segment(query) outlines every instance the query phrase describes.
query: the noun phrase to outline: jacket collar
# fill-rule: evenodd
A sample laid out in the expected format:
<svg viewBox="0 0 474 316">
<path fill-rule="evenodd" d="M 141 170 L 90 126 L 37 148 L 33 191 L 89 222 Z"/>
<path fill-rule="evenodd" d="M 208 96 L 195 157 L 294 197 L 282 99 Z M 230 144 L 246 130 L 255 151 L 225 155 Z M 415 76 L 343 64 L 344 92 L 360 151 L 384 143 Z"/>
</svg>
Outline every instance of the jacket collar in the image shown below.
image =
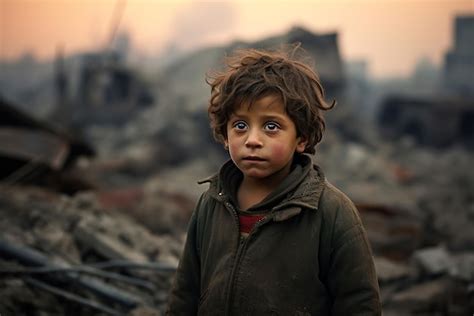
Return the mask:
<svg viewBox="0 0 474 316">
<path fill-rule="evenodd" d="M 255 209 L 264 208 L 271 209 L 272 218 L 276 221 L 282 221 L 299 214 L 303 208 L 313 210 L 317 210 L 321 194 L 324 186 L 325 178 L 323 172 L 317 165 L 313 164 L 311 156 L 305 154 L 295 156 L 295 166 L 288 176 L 276 190 L 255 207 Z M 223 203 L 230 201 L 234 202 L 232 196 L 235 196 L 235 192 L 231 192 L 232 189 L 237 187 L 241 180 L 242 176 L 240 171 L 230 159 L 223 165 L 218 173 L 212 176 L 197 182 L 200 184 L 209 182 L 210 186 L 208 191 L 211 197 Z"/>
</svg>

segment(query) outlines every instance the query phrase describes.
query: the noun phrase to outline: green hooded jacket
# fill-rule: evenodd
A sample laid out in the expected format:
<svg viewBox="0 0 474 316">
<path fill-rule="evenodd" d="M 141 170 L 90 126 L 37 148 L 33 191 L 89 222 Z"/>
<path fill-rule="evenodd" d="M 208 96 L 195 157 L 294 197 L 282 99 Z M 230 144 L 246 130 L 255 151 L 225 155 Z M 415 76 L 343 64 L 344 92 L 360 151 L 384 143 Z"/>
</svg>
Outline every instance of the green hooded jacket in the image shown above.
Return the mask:
<svg viewBox="0 0 474 316">
<path fill-rule="evenodd" d="M 240 238 L 238 213 L 236 209 L 235 194 L 242 175 L 231 160 L 223 166 L 218 174 L 200 183 L 209 182 L 211 186 L 200 198 L 190 221 L 185 246 L 170 295 L 166 315 L 381 315 L 379 289 L 370 247 L 358 213 L 352 202 L 341 192 L 326 181 L 320 168 L 312 163 L 310 155 L 298 155 L 292 171 L 274 192 L 257 205 L 253 206 L 249 211 L 266 212 L 264 219 L 258 222 L 246 238 Z"/>
</svg>

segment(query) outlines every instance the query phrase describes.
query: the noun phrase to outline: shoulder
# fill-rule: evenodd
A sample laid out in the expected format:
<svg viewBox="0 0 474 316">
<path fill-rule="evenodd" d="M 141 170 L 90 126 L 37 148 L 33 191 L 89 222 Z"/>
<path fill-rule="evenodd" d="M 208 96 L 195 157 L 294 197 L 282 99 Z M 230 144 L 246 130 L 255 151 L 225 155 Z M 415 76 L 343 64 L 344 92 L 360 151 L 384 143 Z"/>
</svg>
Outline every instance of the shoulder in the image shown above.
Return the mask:
<svg viewBox="0 0 474 316">
<path fill-rule="evenodd" d="M 324 180 L 323 189 L 321 195 L 319 203 L 319 209 L 335 211 L 333 210 L 340 210 L 348 214 L 346 215 L 354 216 L 358 215 L 354 204 L 347 195 L 340 190 L 328 181 Z"/>
<path fill-rule="evenodd" d="M 220 195 L 221 189 L 220 181 L 219 176 L 218 174 L 214 174 L 210 176 L 201 180 L 197 181 L 198 184 L 204 186 L 208 185 L 208 188 L 204 190 L 199 199 L 197 204 L 197 208 L 202 205 L 205 205 L 214 199 L 218 199 Z"/>
<path fill-rule="evenodd" d="M 212 204 L 215 199 L 209 189 L 208 189 L 202 193 L 197 202 L 195 209 L 196 216 L 200 215 L 201 217 L 205 211 L 209 209 L 210 204 Z"/>
<path fill-rule="evenodd" d="M 333 241 L 336 243 L 340 240 L 347 240 L 358 236 L 365 233 L 364 232 L 361 219 L 357 208 L 347 195 L 326 180 L 325 182 L 318 207 L 318 211 L 322 213 L 323 220 L 323 224 L 328 229 L 330 229 Z"/>
<path fill-rule="evenodd" d="M 205 224 L 212 220 L 225 203 L 225 197 L 221 191 L 220 187 L 217 182 L 215 176 L 214 176 L 199 183 L 204 185 L 209 184 L 209 186 L 206 190 L 202 192 L 196 204 L 193 214 L 194 218 L 198 224 L 198 225 Z"/>
</svg>

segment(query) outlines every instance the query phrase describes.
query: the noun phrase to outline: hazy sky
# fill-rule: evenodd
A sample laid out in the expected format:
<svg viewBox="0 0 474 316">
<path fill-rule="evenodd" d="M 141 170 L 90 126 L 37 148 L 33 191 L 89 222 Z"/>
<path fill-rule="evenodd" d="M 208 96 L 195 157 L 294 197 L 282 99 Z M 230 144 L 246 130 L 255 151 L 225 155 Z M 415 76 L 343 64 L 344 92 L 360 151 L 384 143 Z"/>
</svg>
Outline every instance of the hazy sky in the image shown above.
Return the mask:
<svg viewBox="0 0 474 316">
<path fill-rule="evenodd" d="M 408 75 L 420 57 L 427 57 L 436 64 L 440 64 L 445 53 L 452 45 L 453 19 L 456 14 L 474 14 L 474 0 L 270 0 L 217 0 L 211 1 L 173 0 L 0 0 L 0 59 L 14 59 L 28 51 L 42 59 L 54 57 L 57 46 L 62 45 L 66 53 L 97 48 L 106 45 L 110 32 L 114 8 L 121 8 L 115 3 L 124 3 L 120 29 L 129 31 L 135 51 L 148 54 L 158 54 L 168 47 L 173 46 L 183 49 L 189 49 L 209 44 L 229 42 L 234 39 L 253 40 L 287 31 L 292 25 L 301 25 L 315 32 L 338 31 L 341 54 L 346 59 L 367 59 L 370 72 L 374 76 L 397 75 Z"/>
</svg>

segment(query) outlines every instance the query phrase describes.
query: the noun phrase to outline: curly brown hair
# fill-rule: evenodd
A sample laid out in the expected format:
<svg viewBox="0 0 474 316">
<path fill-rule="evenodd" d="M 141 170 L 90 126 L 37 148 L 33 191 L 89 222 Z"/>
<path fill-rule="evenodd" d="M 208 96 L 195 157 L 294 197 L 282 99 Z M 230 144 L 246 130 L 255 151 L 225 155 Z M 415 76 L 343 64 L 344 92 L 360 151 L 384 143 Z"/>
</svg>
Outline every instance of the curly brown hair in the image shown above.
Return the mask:
<svg viewBox="0 0 474 316">
<path fill-rule="evenodd" d="M 308 141 L 304 152 L 314 154 L 316 145 L 320 142 L 325 126 L 325 122 L 321 112 L 333 108 L 336 103 L 334 99 L 329 105 L 324 98 L 324 91 L 318 76 L 308 64 L 294 58 L 295 54 L 302 51 L 300 45 L 296 45 L 290 50 L 279 50 L 273 51 L 250 49 L 237 50 L 234 54 L 226 58 L 226 70 L 207 76 L 206 81 L 211 87 L 211 96 L 208 109 L 211 127 L 216 140 L 222 143 L 227 139 L 227 122 L 236 107 L 245 102 L 251 104 L 265 96 L 274 94 L 279 95 L 286 108 L 286 112 L 295 124 L 298 137 L 303 137 Z"/>
</svg>

